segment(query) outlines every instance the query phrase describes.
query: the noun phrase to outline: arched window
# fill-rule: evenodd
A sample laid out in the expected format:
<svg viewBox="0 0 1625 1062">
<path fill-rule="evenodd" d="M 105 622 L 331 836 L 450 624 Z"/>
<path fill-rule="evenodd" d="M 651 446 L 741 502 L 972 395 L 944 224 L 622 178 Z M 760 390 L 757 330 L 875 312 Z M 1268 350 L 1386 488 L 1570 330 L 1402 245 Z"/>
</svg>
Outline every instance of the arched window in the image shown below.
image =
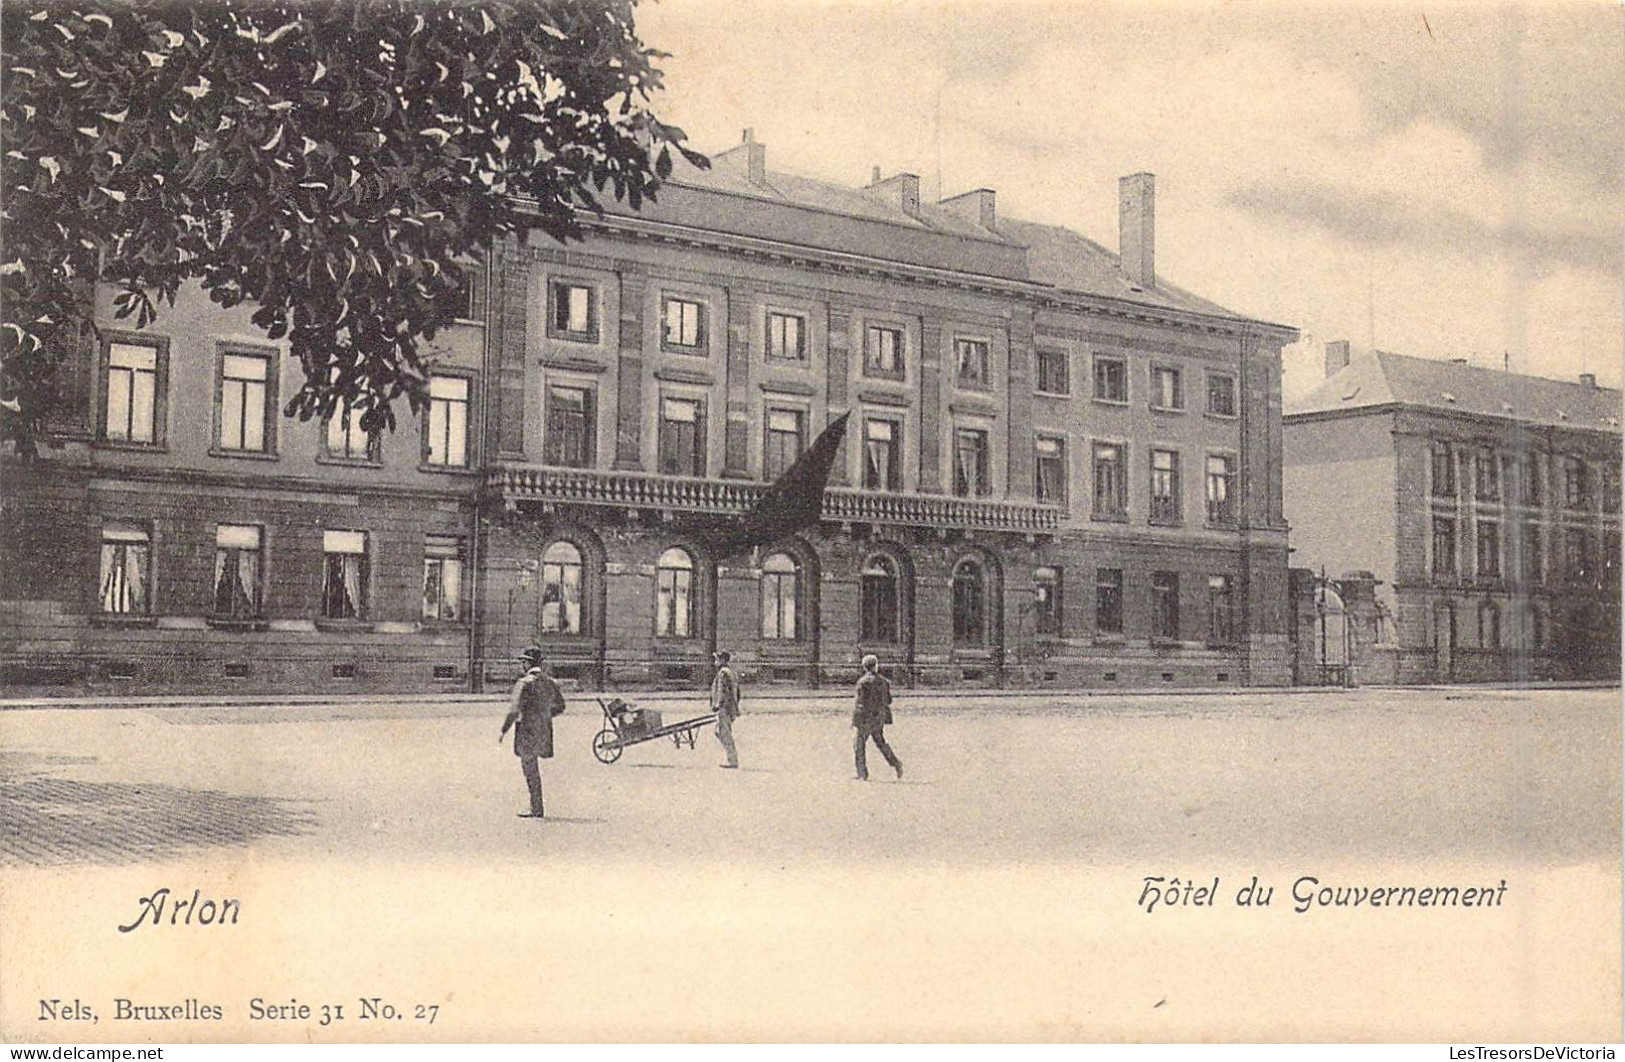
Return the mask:
<svg viewBox="0 0 1625 1062">
<path fill-rule="evenodd" d="M 693 635 L 693 596 L 694 562 L 690 555 L 682 549 L 673 547 L 661 554 L 657 568 L 658 587 L 657 598 L 656 635 L 663 637 L 686 638 Z"/>
<path fill-rule="evenodd" d="M 896 564 L 889 558 L 882 555 L 873 555 L 867 559 L 861 573 L 861 619 L 860 634 L 862 642 L 890 644 L 899 641 L 899 583 Z"/>
<path fill-rule="evenodd" d="M 1487 601 L 1481 604 L 1478 615 L 1479 631 L 1479 643 L 1482 648 L 1499 648 L 1501 643 L 1500 612 L 1494 603 Z"/>
<path fill-rule="evenodd" d="M 986 643 L 986 623 L 985 580 L 981 566 L 973 560 L 964 560 L 957 565 L 953 574 L 952 587 L 955 644 L 962 646 L 980 646 Z"/>
<path fill-rule="evenodd" d="M 581 601 L 582 597 L 582 558 L 577 546 L 567 541 L 559 540 L 548 546 L 542 557 L 541 630 L 545 633 L 570 634 L 580 633 L 582 629 Z"/>
<path fill-rule="evenodd" d="M 800 637 L 797 615 L 799 597 L 800 569 L 793 558 L 783 553 L 775 553 L 765 559 L 762 565 L 761 590 L 761 635 L 764 639 L 779 640 L 796 640 Z"/>
</svg>

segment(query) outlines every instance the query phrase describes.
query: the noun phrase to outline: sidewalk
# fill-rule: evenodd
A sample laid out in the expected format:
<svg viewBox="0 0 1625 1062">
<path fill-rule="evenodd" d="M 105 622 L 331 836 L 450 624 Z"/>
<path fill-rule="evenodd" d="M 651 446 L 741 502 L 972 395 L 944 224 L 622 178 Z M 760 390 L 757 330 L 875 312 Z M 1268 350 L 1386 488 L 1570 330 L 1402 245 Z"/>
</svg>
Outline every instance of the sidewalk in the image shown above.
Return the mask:
<svg viewBox="0 0 1625 1062">
<path fill-rule="evenodd" d="M 1569 682 L 1563 683 L 1385 686 L 1359 686 L 1353 691 L 1327 686 L 1251 687 L 1197 687 L 992 689 L 958 692 L 948 689 L 897 689 L 897 696 L 919 705 L 938 707 L 968 707 L 990 700 L 1026 701 L 1054 705 L 1058 702 L 1147 697 L 1234 697 L 1285 696 L 1383 690 L 1414 691 L 1504 692 L 1521 690 L 1608 689 L 1620 686 L 1614 682 Z M 507 701 L 507 690 L 476 694 L 468 692 L 423 694 L 377 692 L 336 695 L 222 695 L 82 696 L 0 698 L 0 711 L 55 708 L 104 710 L 113 708 L 330 706 L 391 704 L 490 707 Z M 748 711 L 804 711 L 849 706 L 851 693 L 849 689 L 765 686 L 747 687 L 743 691 Z M 620 697 L 637 704 L 703 702 L 707 696 L 704 690 L 629 691 L 567 691 L 566 702 L 592 707 L 598 698 Z"/>
</svg>

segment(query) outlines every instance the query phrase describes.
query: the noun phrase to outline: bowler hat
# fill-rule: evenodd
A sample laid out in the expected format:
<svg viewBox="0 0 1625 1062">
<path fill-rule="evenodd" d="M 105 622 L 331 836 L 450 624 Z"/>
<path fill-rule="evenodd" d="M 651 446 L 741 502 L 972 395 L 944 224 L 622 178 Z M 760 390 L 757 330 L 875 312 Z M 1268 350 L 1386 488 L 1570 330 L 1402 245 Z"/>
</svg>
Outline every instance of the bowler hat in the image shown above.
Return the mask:
<svg viewBox="0 0 1625 1062">
<path fill-rule="evenodd" d="M 543 650 L 538 646 L 532 645 L 517 655 L 515 659 L 538 664 L 543 660 L 544 656 Z"/>
</svg>

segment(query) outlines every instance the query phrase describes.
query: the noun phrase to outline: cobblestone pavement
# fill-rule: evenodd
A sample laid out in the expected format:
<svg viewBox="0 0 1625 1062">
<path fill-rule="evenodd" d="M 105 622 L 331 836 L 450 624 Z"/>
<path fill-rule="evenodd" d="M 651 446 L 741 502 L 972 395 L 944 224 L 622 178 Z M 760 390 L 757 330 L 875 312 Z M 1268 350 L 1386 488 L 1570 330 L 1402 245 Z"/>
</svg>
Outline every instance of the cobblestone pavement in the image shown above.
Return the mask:
<svg viewBox="0 0 1625 1062">
<path fill-rule="evenodd" d="M 0 865 L 120 864 L 157 859 L 205 848 L 246 845 L 266 836 L 297 836 L 315 831 L 319 820 L 308 802 L 240 795 L 161 784 L 79 780 L 61 776 L 63 768 L 95 765 L 97 757 L 0 752 Z"/>
</svg>

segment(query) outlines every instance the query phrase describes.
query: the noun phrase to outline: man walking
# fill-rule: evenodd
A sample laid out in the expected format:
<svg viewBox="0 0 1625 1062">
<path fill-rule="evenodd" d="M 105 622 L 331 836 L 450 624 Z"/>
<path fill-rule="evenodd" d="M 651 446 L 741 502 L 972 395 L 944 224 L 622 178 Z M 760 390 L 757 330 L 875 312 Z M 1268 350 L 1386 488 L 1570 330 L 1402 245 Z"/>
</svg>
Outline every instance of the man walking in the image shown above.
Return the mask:
<svg viewBox="0 0 1625 1062">
<path fill-rule="evenodd" d="M 726 651 L 717 651 L 712 655 L 716 670 L 711 688 L 710 703 L 712 711 L 716 713 L 716 735 L 725 750 L 727 761 L 722 767 L 730 769 L 738 768 L 738 758 L 732 730 L 734 721 L 740 713 L 738 681 L 729 664 L 732 656 Z"/>
<path fill-rule="evenodd" d="M 509 712 L 503 724 L 499 742 L 514 728 L 514 753 L 519 759 L 529 792 L 530 807 L 528 812 L 519 812 L 520 817 L 544 818 L 543 791 L 538 759 L 553 757 L 553 717 L 564 712 L 565 702 L 559 686 L 543 669 L 543 652 L 539 646 L 530 646 L 518 657 L 527 668 L 513 686 Z"/>
<path fill-rule="evenodd" d="M 868 781 L 866 754 L 867 741 L 872 739 L 900 781 L 903 776 L 902 764 L 885 739 L 883 728 L 892 722 L 890 682 L 878 673 L 879 661 L 874 654 L 863 656 L 862 663 L 864 673 L 856 683 L 856 697 L 852 723 L 855 730 L 854 751 L 857 780 Z"/>
</svg>

